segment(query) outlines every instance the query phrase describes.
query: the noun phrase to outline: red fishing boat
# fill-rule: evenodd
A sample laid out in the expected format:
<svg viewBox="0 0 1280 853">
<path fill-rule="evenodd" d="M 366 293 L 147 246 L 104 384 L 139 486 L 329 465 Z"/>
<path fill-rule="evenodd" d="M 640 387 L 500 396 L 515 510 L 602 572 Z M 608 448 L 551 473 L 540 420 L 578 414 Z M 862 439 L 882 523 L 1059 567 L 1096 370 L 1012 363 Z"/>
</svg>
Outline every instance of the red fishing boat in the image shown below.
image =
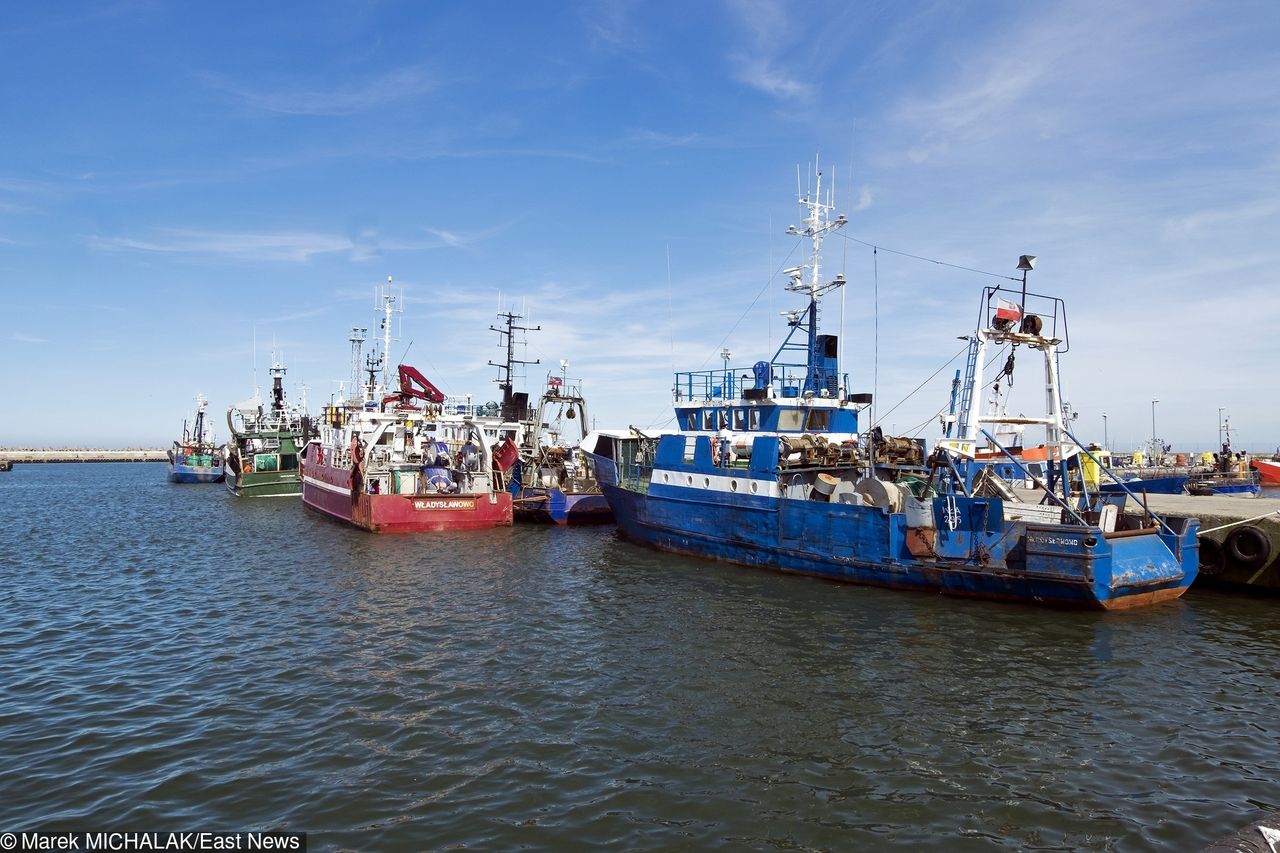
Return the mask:
<svg viewBox="0 0 1280 853">
<path fill-rule="evenodd" d="M 1251 467 L 1258 471 L 1263 483 L 1272 484 L 1280 484 L 1280 460 L 1274 459 L 1259 459 L 1255 458 L 1250 461 Z"/>
<path fill-rule="evenodd" d="M 512 498 L 505 488 L 505 474 L 518 458 L 517 445 L 507 437 L 492 441 L 481 424 L 470 416 L 445 411 L 446 396 L 411 365 L 398 366 L 399 391 L 388 393 L 376 377 L 389 348 L 394 297 L 386 296 L 384 328 L 387 334 L 381 358 L 368 364 L 369 381 L 356 396 L 325 408 L 319 437 L 307 443 L 301 469 L 304 506 L 371 532 L 417 532 L 487 528 L 512 524 Z"/>
<path fill-rule="evenodd" d="M 412 366 L 399 365 L 400 391 L 376 402 L 368 400 L 359 407 L 327 406 L 320 437 L 306 445 L 302 477 L 304 505 L 371 532 L 415 532 L 485 528 L 512 524 L 512 496 L 504 489 L 504 474 L 518 456 L 515 444 L 505 438 L 492 447 L 481 426 L 468 418 L 446 418 L 440 409 L 445 397 Z"/>
</svg>

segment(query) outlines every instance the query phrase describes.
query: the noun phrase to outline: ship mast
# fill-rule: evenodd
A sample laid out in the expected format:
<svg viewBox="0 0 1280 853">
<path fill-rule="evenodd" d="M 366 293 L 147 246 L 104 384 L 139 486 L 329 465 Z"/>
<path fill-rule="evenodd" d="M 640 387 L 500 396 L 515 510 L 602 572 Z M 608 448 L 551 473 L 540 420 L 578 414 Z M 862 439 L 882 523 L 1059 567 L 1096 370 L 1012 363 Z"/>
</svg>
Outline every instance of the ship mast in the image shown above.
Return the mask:
<svg viewBox="0 0 1280 853">
<path fill-rule="evenodd" d="M 847 218 L 841 213 L 834 221 L 829 218 L 834 206 L 834 196 L 829 188 L 824 200 L 822 185 L 823 172 L 817 171 L 812 194 L 798 191 L 798 201 L 804 213 L 803 228 L 788 227 L 786 234 L 807 238 L 810 242 L 809 263 L 783 270 L 789 276 L 786 291 L 808 295 L 809 303 L 805 310 L 783 312 L 792 328 L 775 357 L 775 362 L 784 363 L 781 358 L 785 350 L 806 349 L 806 376 L 803 390 L 817 394 L 826 393 L 834 396 L 839 393 L 839 368 L 834 336 L 819 336 L 820 300 L 826 293 L 845 284 L 842 273 L 827 283 L 821 280 L 821 245 L 825 236 L 847 224 Z M 805 343 L 792 343 L 791 339 L 797 330 L 805 332 Z"/>
<path fill-rule="evenodd" d="M 269 372 L 272 379 L 272 414 L 278 416 L 285 411 L 285 394 L 283 386 L 283 379 L 287 370 L 272 351 L 272 364 Z"/>
<path fill-rule="evenodd" d="M 353 327 L 349 340 L 352 346 L 351 363 L 351 380 L 350 391 L 351 398 L 354 402 L 357 391 L 361 386 L 361 364 L 362 348 L 367 336 L 367 328 Z"/>
<path fill-rule="evenodd" d="M 515 411 L 513 384 L 514 365 L 540 364 L 539 358 L 532 361 L 515 358 L 515 349 L 517 342 L 516 332 L 539 331 L 541 326 L 522 326 L 516 322 L 525 318 L 521 315 L 511 312 L 500 312 L 497 316 L 499 320 L 505 321 L 504 327 L 490 325 L 490 329 L 499 333 L 501 337 L 501 344 L 505 349 L 505 361 L 501 363 L 490 361 L 488 365 L 498 367 L 501 372 L 499 378 L 495 382 L 503 392 L 502 405 L 502 416 L 504 420 L 523 420 L 525 413 Z"/>
<path fill-rule="evenodd" d="M 396 299 L 391 289 L 392 277 L 388 276 L 386 286 L 381 293 L 381 312 L 383 316 L 381 320 L 382 338 L 381 371 L 381 385 L 373 390 L 374 397 L 385 394 L 389 386 L 390 357 L 392 338 L 392 318 L 395 313 L 402 313 L 402 309 L 395 307 Z"/>
</svg>

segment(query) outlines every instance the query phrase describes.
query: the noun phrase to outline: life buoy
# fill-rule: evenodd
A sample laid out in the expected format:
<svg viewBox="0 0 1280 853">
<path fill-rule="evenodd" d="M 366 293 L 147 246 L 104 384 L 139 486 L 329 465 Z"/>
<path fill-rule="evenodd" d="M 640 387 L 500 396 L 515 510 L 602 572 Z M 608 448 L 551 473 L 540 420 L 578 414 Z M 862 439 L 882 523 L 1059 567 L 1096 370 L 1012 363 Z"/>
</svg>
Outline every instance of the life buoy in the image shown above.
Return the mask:
<svg viewBox="0 0 1280 853">
<path fill-rule="evenodd" d="M 1208 537 L 1199 537 L 1198 541 L 1199 547 L 1199 574 L 1208 577 L 1213 577 L 1222 573 L 1226 567 L 1225 553 L 1221 542 Z"/>
<path fill-rule="evenodd" d="M 1272 543 L 1265 533 L 1253 526 L 1244 526 L 1236 529 L 1226 538 L 1226 552 L 1233 562 L 1245 569 L 1254 569 L 1262 567 L 1270 559 L 1272 551 Z"/>
</svg>

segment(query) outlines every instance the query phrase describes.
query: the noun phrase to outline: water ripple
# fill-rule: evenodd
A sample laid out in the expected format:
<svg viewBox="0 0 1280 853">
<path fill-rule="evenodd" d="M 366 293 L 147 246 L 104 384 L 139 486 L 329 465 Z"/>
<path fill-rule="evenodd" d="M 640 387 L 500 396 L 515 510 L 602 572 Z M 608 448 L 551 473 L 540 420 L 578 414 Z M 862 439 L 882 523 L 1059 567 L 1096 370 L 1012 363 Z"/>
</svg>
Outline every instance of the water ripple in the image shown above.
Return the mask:
<svg viewBox="0 0 1280 853">
<path fill-rule="evenodd" d="M 674 558 L 622 544 L 610 531 L 517 529 L 439 536 L 370 536 L 315 518 L 290 501 L 235 502 L 217 487 L 170 486 L 156 465 L 21 466 L 0 478 L 0 507 L 11 522 L 0 534 L 0 735 L 0 829 L 66 827 L 100 829 L 283 828 L 311 831 L 313 849 L 742 849 L 829 850 L 930 846 L 948 849 L 1123 850 L 1194 848 L 1280 805 L 1280 724 L 1275 716 L 1280 618 L 1273 602 L 1198 592 L 1175 604 L 1131 613 L 1071 613 L 856 588 Z"/>
</svg>

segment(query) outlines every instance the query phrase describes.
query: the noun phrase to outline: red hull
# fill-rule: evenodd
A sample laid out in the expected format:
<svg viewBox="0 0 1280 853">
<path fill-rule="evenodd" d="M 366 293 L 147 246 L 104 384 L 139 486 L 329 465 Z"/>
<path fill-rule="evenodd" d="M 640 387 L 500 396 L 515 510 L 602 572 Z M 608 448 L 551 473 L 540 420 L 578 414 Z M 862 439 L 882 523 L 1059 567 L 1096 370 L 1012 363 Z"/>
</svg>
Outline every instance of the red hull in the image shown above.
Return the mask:
<svg viewBox="0 0 1280 853">
<path fill-rule="evenodd" d="M 1280 484 L 1280 462 L 1269 460 L 1253 460 L 1251 463 L 1252 467 L 1259 471 L 1262 482 L 1272 484 Z"/>
<path fill-rule="evenodd" d="M 306 506 L 339 520 L 373 532 L 419 532 L 487 528 L 512 525 L 512 496 L 505 491 L 492 494 L 435 494 L 413 495 L 360 493 L 353 504 L 351 493 L 351 473 L 349 469 L 336 469 L 324 464 L 307 463 L 303 475 L 303 501 Z"/>
</svg>

